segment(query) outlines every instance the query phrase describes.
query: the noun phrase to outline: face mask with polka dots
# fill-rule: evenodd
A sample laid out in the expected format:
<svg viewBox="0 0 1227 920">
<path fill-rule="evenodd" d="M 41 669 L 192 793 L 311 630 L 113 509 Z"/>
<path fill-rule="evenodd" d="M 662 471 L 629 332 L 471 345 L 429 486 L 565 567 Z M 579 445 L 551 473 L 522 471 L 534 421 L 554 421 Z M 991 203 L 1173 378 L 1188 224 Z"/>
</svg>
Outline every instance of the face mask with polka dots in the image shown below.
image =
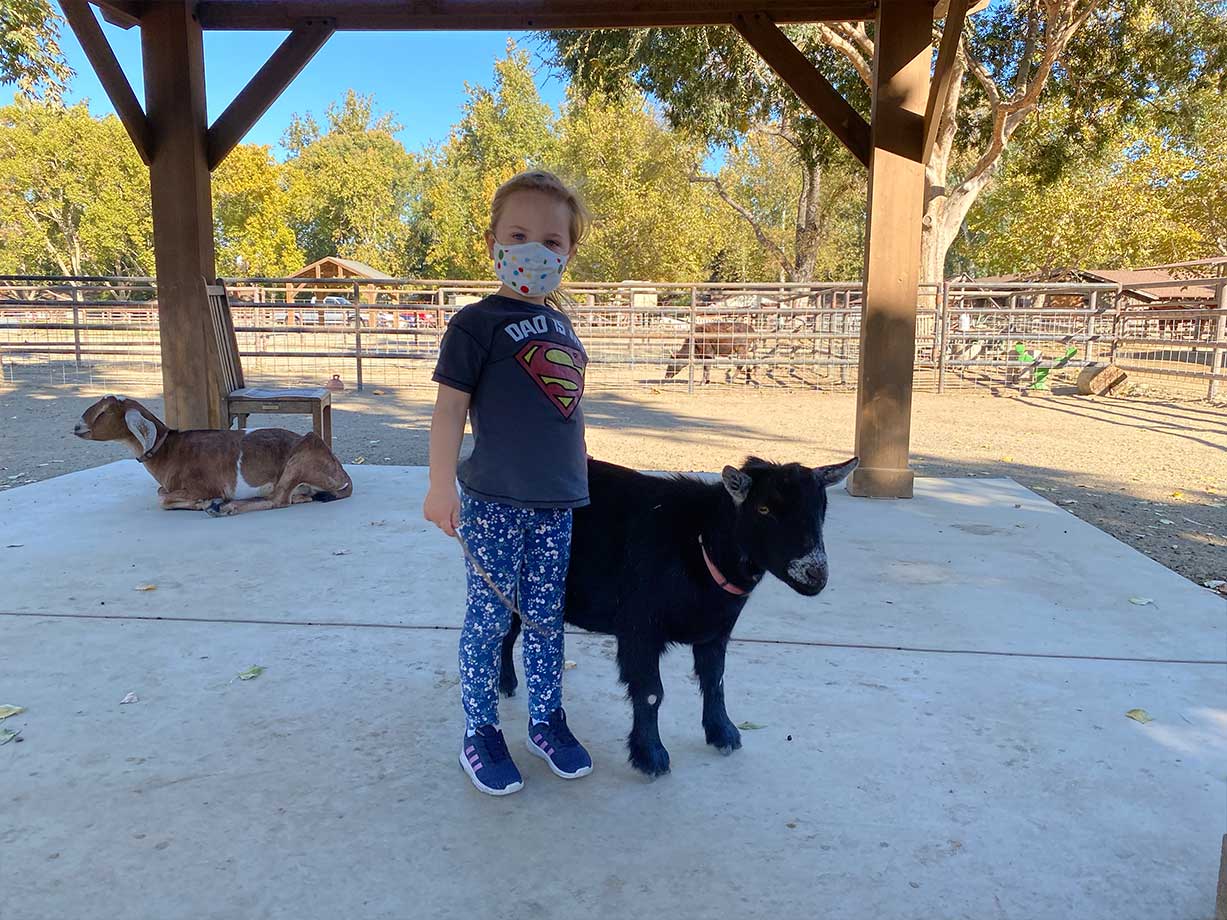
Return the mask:
<svg viewBox="0 0 1227 920">
<path fill-rule="evenodd" d="M 494 268 L 496 276 L 507 286 L 523 295 L 535 297 L 547 295 L 559 287 L 567 262 L 566 256 L 555 252 L 539 242 L 529 242 L 512 245 L 505 245 L 496 242 L 494 248 Z"/>
</svg>

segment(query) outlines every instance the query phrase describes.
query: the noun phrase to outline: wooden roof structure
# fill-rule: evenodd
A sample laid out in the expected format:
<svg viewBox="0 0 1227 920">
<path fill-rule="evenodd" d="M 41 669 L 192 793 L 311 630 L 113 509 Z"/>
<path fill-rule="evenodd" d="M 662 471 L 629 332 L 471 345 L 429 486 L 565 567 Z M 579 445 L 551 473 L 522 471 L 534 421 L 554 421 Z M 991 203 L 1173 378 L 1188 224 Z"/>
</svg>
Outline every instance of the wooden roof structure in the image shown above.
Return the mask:
<svg viewBox="0 0 1227 920">
<path fill-rule="evenodd" d="M 175 428 L 222 426 L 219 359 L 210 334 L 205 286 L 214 276 L 210 174 L 336 30 L 520 30 L 732 26 L 869 171 L 867 233 L 855 449 L 862 462 L 847 486 L 856 496 L 911 497 L 913 476 L 908 463 L 924 171 L 949 88 L 957 44 L 968 10 L 968 0 L 671 0 L 59 0 L 63 11 L 150 173 L 166 419 Z M 872 20 L 875 26 L 871 118 L 867 123 L 778 26 L 782 23 Z M 290 33 L 211 126 L 206 117 L 203 36 L 204 30 L 282 30 Z M 109 23 L 140 30 L 146 101 L 139 103 L 97 21 L 95 7 Z M 934 17 L 947 20 L 934 66 L 932 44 Z"/>
</svg>

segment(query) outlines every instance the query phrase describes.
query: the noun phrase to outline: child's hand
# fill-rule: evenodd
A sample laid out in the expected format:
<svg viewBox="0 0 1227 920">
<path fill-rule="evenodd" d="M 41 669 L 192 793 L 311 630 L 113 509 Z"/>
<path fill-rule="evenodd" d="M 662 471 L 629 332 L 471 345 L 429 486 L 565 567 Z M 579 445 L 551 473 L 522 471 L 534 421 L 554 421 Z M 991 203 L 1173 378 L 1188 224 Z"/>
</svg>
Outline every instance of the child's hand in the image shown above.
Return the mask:
<svg viewBox="0 0 1227 920">
<path fill-rule="evenodd" d="M 458 493 L 454 486 L 450 488 L 444 487 L 434 487 L 429 490 L 424 503 L 423 512 L 424 518 L 437 526 L 452 538 L 457 537 L 461 504 Z"/>
</svg>

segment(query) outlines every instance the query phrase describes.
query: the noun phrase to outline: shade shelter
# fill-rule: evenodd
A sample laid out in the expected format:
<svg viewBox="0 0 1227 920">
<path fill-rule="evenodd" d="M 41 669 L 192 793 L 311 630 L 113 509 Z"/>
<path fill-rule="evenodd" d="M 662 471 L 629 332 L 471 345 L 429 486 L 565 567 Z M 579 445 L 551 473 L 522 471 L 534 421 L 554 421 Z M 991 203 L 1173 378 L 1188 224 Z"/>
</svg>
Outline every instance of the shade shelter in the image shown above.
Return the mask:
<svg viewBox="0 0 1227 920">
<path fill-rule="evenodd" d="M 60 0 L 65 14 L 150 173 L 166 420 L 177 428 L 222 426 L 220 361 L 210 334 L 205 283 L 214 276 L 210 174 L 334 32 L 342 30 L 528 30 L 702 26 L 733 26 L 869 171 L 867 232 L 855 449 L 862 463 L 848 484 L 854 495 L 910 498 L 914 480 L 908 464 L 916 312 L 926 153 L 932 147 L 950 82 L 957 43 L 967 11 L 967 0 L 742 0 L 332 0 L 92 0 L 105 19 L 120 26 L 141 28 L 146 100 L 142 108 L 125 77 L 87 0 Z M 871 118 L 867 123 L 780 29 L 782 23 L 867 20 L 875 25 Z M 204 30 L 285 30 L 290 34 L 211 126 L 207 121 L 203 37 Z M 947 19 L 934 67 L 932 39 L 934 17 Z"/>
</svg>

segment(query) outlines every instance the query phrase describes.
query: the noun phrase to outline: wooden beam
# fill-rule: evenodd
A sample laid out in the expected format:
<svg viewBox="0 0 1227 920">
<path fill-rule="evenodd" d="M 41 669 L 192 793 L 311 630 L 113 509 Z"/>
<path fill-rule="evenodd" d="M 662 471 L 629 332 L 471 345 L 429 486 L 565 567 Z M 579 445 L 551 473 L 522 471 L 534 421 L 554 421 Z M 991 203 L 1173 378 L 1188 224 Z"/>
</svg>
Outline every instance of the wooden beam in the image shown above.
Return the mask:
<svg viewBox="0 0 1227 920">
<path fill-rule="evenodd" d="M 143 162 L 148 165 L 151 161 L 153 142 L 148 120 L 89 5 L 85 0 L 60 0 L 65 17 L 76 36 Z"/>
<path fill-rule="evenodd" d="M 870 128 L 861 115 L 856 111 L 770 18 L 760 12 L 736 15 L 733 26 L 776 73 L 826 125 L 863 165 L 869 165 Z"/>
<path fill-rule="evenodd" d="M 162 0 L 145 11 L 141 29 L 147 111 L 155 134 L 154 156 L 150 165 L 150 178 L 166 422 L 175 428 L 214 428 L 221 427 L 220 364 L 206 297 L 205 282 L 214 278 L 213 227 L 209 170 L 206 157 L 206 108 L 202 30 L 185 0 Z"/>
<path fill-rule="evenodd" d="M 948 7 L 945 13 L 945 22 L 925 111 L 925 131 L 922 162 L 927 164 L 934 148 L 953 78 L 957 53 L 968 10 L 968 0 L 948 0 Z"/>
<path fill-rule="evenodd" d="M 872 154 L 869 170 L 867 237 L 857 400 L 856 451 L 862 463 L 849 479 L 848 491 L 859 496 L 906 498 L 913 494 L 913 474 L 908 466 L 924 186 L 924 120 L 931 58 L 932 0 L 891 0 L 880 5 L 876 24 L 873 76 Z"/>
<path fill-rule="evenodd" d="M 731 24 L 736 15 L 750 9 L 763 12 L 775 22 L 805 22 L 873 19 L 876 0 L 629 0 L 606 2 L 587 0 L 393 0 L 203 0 L 196 5 L 198 18 L 205 29 L 288 30 L 304 19 L 333 18 L 338 30 L 536 30 L 583 28 L 629 28 Z"/>
<path fill-rule="evenodd" d="M 104 20 L 125 30 L 139 25 L 140 17 L 145 4 L 136 0 L 91 0 L 99 9 Z"/>
<path fill-rule="evenodd" d="M 334 32 L 331 20 L 310 20 L 298 24 L 208 130 L 208 164 L 210 171 L 215 170 L 225 157 L 280 95 Z"/>
</svg>

